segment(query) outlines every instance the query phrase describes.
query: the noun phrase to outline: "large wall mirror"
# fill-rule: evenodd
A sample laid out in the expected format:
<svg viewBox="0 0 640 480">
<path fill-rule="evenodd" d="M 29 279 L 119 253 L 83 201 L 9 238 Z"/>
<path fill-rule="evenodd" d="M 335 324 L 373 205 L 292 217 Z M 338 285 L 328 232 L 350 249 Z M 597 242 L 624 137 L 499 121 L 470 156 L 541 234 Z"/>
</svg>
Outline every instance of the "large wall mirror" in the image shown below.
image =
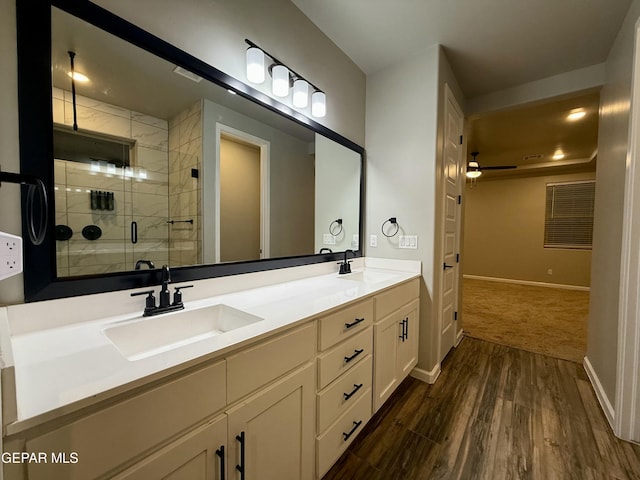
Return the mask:
<svg viewBox="0 0 640 480">
<path fill-rule="evenodd" d="M 176 282 L 334 260 L 348 248 L 360 255 L 363 212 L 363 149 L 344 138 L 159 39 L 89 2 L 56 0 L 44 6 L 38 2 L 18 2 L 21 170 L 44 178 L 53 198 L 46 241 L 40 246 L 28 245 L 25 254 L 25 298 L 29 301 L 152 285 L 159 281 L 159 267 L 170 265 Z M 35 30 L 50 32 L 51 43 L 35 43 L 28 35 Z M 85 77 L 70 78 L 71 69 Z"/>
</svg>

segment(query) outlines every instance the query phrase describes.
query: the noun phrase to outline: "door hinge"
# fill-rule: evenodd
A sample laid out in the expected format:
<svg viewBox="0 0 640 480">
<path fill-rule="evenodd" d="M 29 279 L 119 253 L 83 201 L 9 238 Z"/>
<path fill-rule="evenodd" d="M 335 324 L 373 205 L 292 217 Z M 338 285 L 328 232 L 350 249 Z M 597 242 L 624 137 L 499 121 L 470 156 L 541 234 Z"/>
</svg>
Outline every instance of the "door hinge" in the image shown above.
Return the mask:
<svg viewBox="0 0 640 480">
<path fill-rule="evenodd" d="M 457 198 L 457 203 L 460 204 L 461 204 L 462 198 L 461 194 L 460 196 L 459 194 Z"/>
<path fill-rule="evenodd" d="M 454 320 L 457 320 L 458 318 L 458 312 L 456 312 L 458 311 L 454 312 Z"/>
<path fill-rule="evenodd" d="M 463 135 L 460 135 L 460 145 L 464 144 L 463 143 Z"/>
<path fill-rule="evenodd" d="M 459 263 L 460 259 L 460 255 L 458 252 L 456 255 L 456 263 Z"/>
</svg>

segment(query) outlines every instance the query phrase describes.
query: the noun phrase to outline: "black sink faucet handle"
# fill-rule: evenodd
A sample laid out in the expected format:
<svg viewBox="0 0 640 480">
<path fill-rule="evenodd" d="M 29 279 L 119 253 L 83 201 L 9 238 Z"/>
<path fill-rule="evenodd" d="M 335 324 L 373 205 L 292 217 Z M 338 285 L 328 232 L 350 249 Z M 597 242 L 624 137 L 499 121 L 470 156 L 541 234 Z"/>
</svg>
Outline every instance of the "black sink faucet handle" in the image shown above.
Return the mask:
<svg viewBox="0 0 640 480">
<path fill-rule="evenodd" d="M 145 300 L 146 304 L 145 307 L 145 311 L 147 311 L 152 310 L 156 308 L 156 301 L 153 290 L 147 290 L 149 291 L 144 291 L 132 293 L 129 295 L 134 296 L 147 295 L 146 299 Z"/>
<path fill-rule="evenodd" d="M 181 290 L 187 288 L 191 288 L 194 286 L 192 285 L 185 285 L 183 286 L 175 287 L 172 306 L 173 305 L 179 305 L 183 303 L 182 300 L 182 295 Z"/>
</svg>

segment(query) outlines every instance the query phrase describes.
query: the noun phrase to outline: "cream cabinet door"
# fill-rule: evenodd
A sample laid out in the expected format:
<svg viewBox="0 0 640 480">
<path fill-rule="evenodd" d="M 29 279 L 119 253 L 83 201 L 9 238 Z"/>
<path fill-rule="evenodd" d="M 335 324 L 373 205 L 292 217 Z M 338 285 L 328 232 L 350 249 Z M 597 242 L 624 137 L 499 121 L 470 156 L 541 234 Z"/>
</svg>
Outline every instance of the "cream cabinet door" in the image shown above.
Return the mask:
<svg viewBox="0 0 640 480">
<path fill-rule="evenodd" d="M 400 334 L 398 340 L 397 364 L 398 372 L 398 378 L 400 382 L 410 373 L 417 363 L 418 357 L 418 315 L 419 301 L 416 300 L 402 310 L 400 321 Z"/>
<path fill-rule="evenodd" d="M 399 382 L 398 376 L 397 361 L 399 338 L 401 330 L 400 322 L 396 314 L 392 314 L 380 322 L 374 325 L 374 387 L 373 404 L 374 412 L 378 410 L 396 388 Z"/>
<path fill-rule="evenodd" d="M 228 411 L 228 454 L 229 461 L 228 480 L 301 480 L 312 479 L 314 474 L 314 426 L 316 418 L 315 405 L 315 377 L 313 365 L 309 363 L 254 395 Z"/>
<path fill-rule="evenodd" d="M 197 429 L 166 446 L 117 476 L 113 480 L 225 480 L 226 458 L 224 446 L 227 440 L 227 417 L 223 415 L 211 422 Z"/>
</svg>

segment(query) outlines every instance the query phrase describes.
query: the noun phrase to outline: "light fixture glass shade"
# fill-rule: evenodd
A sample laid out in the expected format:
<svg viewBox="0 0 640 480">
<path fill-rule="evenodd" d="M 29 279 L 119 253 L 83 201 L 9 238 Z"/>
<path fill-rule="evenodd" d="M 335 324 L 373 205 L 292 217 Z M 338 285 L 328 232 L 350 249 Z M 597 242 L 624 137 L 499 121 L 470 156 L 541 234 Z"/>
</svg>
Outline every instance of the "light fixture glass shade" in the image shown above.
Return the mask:
<svg viewBox="0 0 640 480">
<path fill-rule="evenodd" d="M 308 96 L 309 86 L 308 82 L 303 79 L 298 79 L 294 82 L 293 89 L 293 105 L 298 108 L 306 108 L 308 105 Z"/>
<path fill-rule="evenodd" d="M 273 81 L 272 86 L 272 91 L 274 95 L 280 97 L 284 97 L 288 96 L 289 90 L 289 71 L 287 67 L 283 65 L 275 65 L 272 69 L 272 77 Z"/>
<path fill-rule="evenodd" d="M 466 172 L 466 176 L 469 178 L 477 178 L 481 176 L 482 172 L 479 170 L 470 170 Z"/>
<path fill-rule="evenodd" d="M 325 92 L 317 91 L 312 94 L 312 103 L 311 110 L 312 116 L 320 118 L 326 116 L 326 97 Z"/>
<path fill-rule="evenodd" d="M 263 83 L 265 79 L 265 57 L 263 51 L 256 47 L 251 47 L 246 50 L 247 78 L 250 82 L 257 84 Z"/>
</svg>

